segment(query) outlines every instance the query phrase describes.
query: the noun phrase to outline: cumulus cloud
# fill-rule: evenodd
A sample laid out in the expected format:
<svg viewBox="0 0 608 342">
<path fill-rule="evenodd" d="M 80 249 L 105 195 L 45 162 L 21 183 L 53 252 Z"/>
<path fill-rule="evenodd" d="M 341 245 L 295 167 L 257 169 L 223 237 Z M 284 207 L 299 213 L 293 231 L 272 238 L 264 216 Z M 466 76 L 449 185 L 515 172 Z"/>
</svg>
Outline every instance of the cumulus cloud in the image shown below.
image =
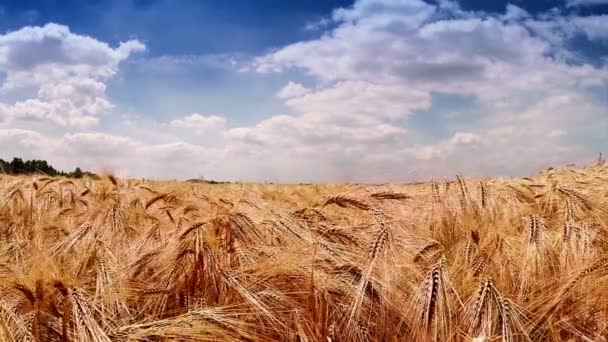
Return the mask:
<svg viewBox="0 0 608 342">
<path fill-rule="evenodd" d="M 258 73 L 300 71 L 319 80 L 314 90 L 282 97 L 296 115 L 266 119 L 255 127 L 232 129 L 233 138 L 253 143 L 289 142 L 290 149 L 311 147 L 310 136 L 325 132 L 325 141 L 353 145 L 362 136 L 376 137 L 362 147 L 361 155 L 374 155 L 375 164 L 385 160 L 387 169 L 399 169 L 410 158 L 427 161 L 443 172 L 456 172 L 457 168 L 483 161 L 482 172 L 500 172 L 505 169 L 502 160 L 492 157 L 503 150 L 518 151 L 510 162 L 524 170 L 521 160 L 551 162 L 556 160 L 541 155 L 560 152 L 563 159 L 574 156 L 563 151 L 583 152 L 585 148 L 567 141 L 566 128 L 587 129 L 602 118 L 603 105 L 592 92 L 607 85 L 608 70 L 603 63 L 593 65 L 581 62 L 569 48 L 568 40 L 582 34 L 592 40 L 603 39 L 608 18 L 603 16 L 581 17 L 550 13 L 537 18 L 520 8 L 510 4 L 500 16 L 463 11 L 455 2 L 443 1 L 436 5 L 422 1 L 358 0 L 352 7 L 335 10 L 333 14 L 334 28 L 325 32 L 319 39 L 294 43 L 260 57 L 253 64 Z M 434 105 L 432 99 L 434 94 L 474 97 L 475 103 L 470 112 L 484 113 L 467 119 L 468 132 L 457 133 L 458 123 L 434 122 L 445 131 L 452 131 L 452 137 L 427 136 L 409 123 L 411 116 L 421 116 Z M 538 144 L 534 149 L 524 140 L 542 136 L 551 138 L 551 144 Z M 321 146 L 315 150 L 320 156 L 327 152 Z M 451 168 L 440 167 L 447 159 L 451 162 Z M 367 158 L 353 160 L 363 167 Z M 392 159 L 404 158 L 402 163 L 388 162 Z M 378 127 L 390 128 L 383 135 Z M 437 140 L 422 145 L 419 140 Z M 337 124 L 341 129 L 327 130 Z M 402 134 L 407 130 L 414 134 Z"/>
<path fill-rule="evenodd" d="M 112 48 L 106 43 L 97 40 L 93 38 L 72 33 L 68 27 L 52 23 L 44 26 L 26 27 L 0 36 L 0 69 L 8 73 L 3 87 L 18 87 L 31 84 L 42 84 L 52 81 L 64 80 L 68 76 L 74 76 L 89 77 L 95 79 L 107 79 L 116 73 L 119 63 L 131 54 L 146 49 L 143 44 L 135 40 L 121 43 L 118 48 Z"/>
<path fill-rule="evenodd" d="M 198 134 L 213 131 L 223 130 L 227 120 L 223 117 L 216 115 L 205 116 L 197 113 L 194 113 L 190 115 L 179 119 L 171 120 L 170 125 L 174 127 L 187 129 L 192 130 Z"/>
<path fill-rule="evenodd" d="M 571 16 L 564 16 L 557 12 L 552 12 L 539 18 L 528 18 L 524 21 L 526 26 L 530 28 L 537 34 L 541 36 L 556 46 L 555 52 L 561 53 L 565 56 L 569 57 L 573 57 L 573 51 L 565 50 L 558 50 L 567 45 L 568 41 L 578 37 L 583 37 L 595 43 L 605 44 L 608 39 L 608 15 Z"/>
<path fill-rule="evenodd" d="M 324 123 L 320 125 L 306 117 L 295 118 L 291 116 L 283 115 L 272 117 L 259 123 L 255 127 L 241 128 L 234 128 L 227 131 L 228 137 L 245 142 L 254 146 L 278 146 L 294 148 L 303 147 L 320 147 L 324 149 L 332 146 L 345 147 L 349 144 L 360 144 L 389 143 L 403 137 L 406 133 L 406 129 L 379 122 L 367 126 Z"/>
<path fill-rule="evenodd" d="M 119 64 L 133 53 L 145 50 L 145 45 L 135 40 L 124 42 L 115 48 L 93 38 L 72 33 L 66 26 L 51 23 L 44 26 L 27 27 L 0 35 L 0 73 L 6 74 L 0 90 L 6 92 L 19 90 L 31 93 L 28 99 L 9 103 L 3 103 L 5 115 L 10 119 L 49 122 L 60 126 L 75 127 L 84 127 L 93 125 L 98 122 L 100 115 L 113 107 L 105 95 L 105 82 L 117 72 Z"/>
<path fill-rule="evenodd" d="M 311 90 L 307 88 L 301 84 L 296 82 L 289 81 L 289 83 L 285 86 L 277 93 L 277 97 L 281 98 L 282 99 L 287 99 L 301 96 L 310 93 Z"/>
<path fill-rule="evenodd" d="M 430 93 L 404 87 L 399 84 L 387 84 L 364 81 L 349 81 L 340 82 L 324 88 L 288 98 L 285 103 L 290 107 L 301 113 L 305 113 L 309 116 L 314 116 L 318 122 L 352 121 L 353 117 L 368 121 L 377 117 L 392 119 L 398 118 L 408 114 L 417 109 L 427 109 L 431 104 Z"/>
<path fill-rule="evenodd" d="M 386 181 L 448 176 L 460 173 L 474 176 L 523 174 L 550 164 L 580 161 L 595 155 L 608 130 L 607 105 L 601 95 L 608 86 L 608 68 L 604 59 L 586 60 L 571 42 L 583 36 L 592 44 L 605 44 L 607 17 L 563 14 L 558 10 L 538 15 L 509 4 L 500 15 L 463 10 L 456 2 L 445 0 L 434 4 L 420 0 L 358 0 L 351 6 L 334 10 L 325 25 L 317 27 L 319 38 L 286 45 L 254 59 L 248 69 L 260 73 L 283 73 L 286 79 L 274 94 L 284 105 L 285 113 L 272 113 L 251 125 L 229 125 L 224 116 L 193 114 L 154 126 L 136 127 L 154 133 L 163 128 L 163 142 L 99 132 L 69 133 L 54 137 L 8 128 L 0 134 L 16 140 L 15 147 L 0 148 L 35 152 L 67 165 L 77 159 L 82 167 L 93 168 L 104 162 L 130 176 L 185 177 L 200 175 L 225 179 L 289 181 Z M 74 35 L 66 27 L 25 28 L 18 36 L 4 41 L 22 40 L 36 42 L 32 51 L 45 52 L 47 63 L 34 57 L 19 62 L 4 46 L 18 46 L 24 50 L 28 44 L 0 43 L 0 71 L 8 74 L 2 88 L 34 87 L 35 97 L 0 105 L 0 126 L 11 120 L 37 120 L 67 127 L 90 126 L 113 105 L 106 97 L 106 81 L 116 73 L 119 63 L 144 47 L 135 41 L 113 48 L 92 38 Z M 62 46 L 67 43 L 80 46 L 75 55 L 64 55 Z M 201 134 L 214 133 L 214 145 L 202 143 Z M 180 136 L 196 133 L 196 143 L 185 142 Z M 466 99 L 467 108 L 456 108 L 458 99 Z"/>
<path fill-rule="evenodd" d="M 17 129 L 2 129 L 0 132 L 0 142 L 2 142 L 2 146 L 8 147 L 13 145 L 22 147 L 25 150 L 29 148 L 42 150 L 50 147 L 47 140 L 44 136 L 37 132 L 29 130 Z"/>
<path fill-rule="evenodd" d="M 37 121 L 47 121 L 62 126 L 85 127 L 95 125 L 98 121 L 98 115 L 111 107 L 110 103 L 105 98 L 95 98 L 89 103 L 79 106 L 68 99 L 63 98 L 50 101 L 43 101 L 36 99 L 30 99 L 15 103 L 9 110 L 9 116 L 15 119 Z"/>
</svg>

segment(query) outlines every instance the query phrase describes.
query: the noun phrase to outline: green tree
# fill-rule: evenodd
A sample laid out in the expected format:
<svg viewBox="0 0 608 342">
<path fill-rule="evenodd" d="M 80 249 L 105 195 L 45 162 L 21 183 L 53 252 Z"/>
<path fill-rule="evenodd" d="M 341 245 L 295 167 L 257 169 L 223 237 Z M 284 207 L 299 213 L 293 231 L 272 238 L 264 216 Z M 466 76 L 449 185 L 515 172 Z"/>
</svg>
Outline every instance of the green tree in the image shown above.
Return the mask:
<svg viewBox="0 0 608 342">
<path fill-rule="evenodd" d="M 10 173 L 13 174 L 21 174 L 26 172 L 25 168 L 25 164 L 22 160 L 21 158 L 18 158 L 14 157 L 10 164 Z"/>
<path fill-rule="evenodd" d="M 78 167 L 76 167 L 76 168 L 72 174 L 71 176 L 75 178 L 82 178 L 84 174 L 80 168 Z"/>
<path fill-rule="evenodd" d="M 10 163 L 0 158 L 0 174 L 10 174 L 14 175 L 25 174 L 42 174 L 50 176 L 64 176 L 77 178 L 81 178 L 85 176 L 92 177 L 98 177 L 95 174 L 87 171 L 83 171 L 79 166 L 72 172 L 66 172 L 57 170 L 45 160 L 40 160 L 36 159 L 23 161 L 21 158 L 15 158 Z"/>
</svg>

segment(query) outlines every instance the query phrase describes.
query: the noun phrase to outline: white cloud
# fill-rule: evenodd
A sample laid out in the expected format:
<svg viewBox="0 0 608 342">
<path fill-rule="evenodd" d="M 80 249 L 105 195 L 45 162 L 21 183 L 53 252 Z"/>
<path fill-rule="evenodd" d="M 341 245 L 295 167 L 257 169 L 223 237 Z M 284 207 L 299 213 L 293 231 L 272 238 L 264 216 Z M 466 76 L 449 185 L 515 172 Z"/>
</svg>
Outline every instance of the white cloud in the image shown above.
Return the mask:
<svg viewBox="0 0 608 342">
<path fill-rule="evenodd" d="M 38 92 L 38 96 L 43 99 L 50 101 L 57 99 L 69 98 L 77 102 L 85 102 L 91 98 L 99 98 L 104 96 L 106 88 L 105 84 L 97 80 L 86 78 L 72 78 L 64 80 L 60 83 L 49 83 L 41 85 Z"/>
<path fill-rule="evenodd" d="M 61 142 L 65 144 L 63 148 L 67 151 L 76 151 L 80 154 L 87 154 L 94 155 L 98 157 L 106 157 L 120 154 L 135 147 L 139 146 L 138 142 L 131 138 L 112 135 L 105 133 L 83 133 L 67 134 L 62 137 Z"/>
<path fill-rule="evenodd" d="M 221 151 L 217 151 L 179 141 L 159 144 L 147 143 L 128 137 L 96 132 L 68 134 L 56 138 L 45 136 L 32 130 L 12 129 L 0 129 L 0 158 L 10 158 L 17 156 L 24 158 L 41 158 L 47 160 L 59 169 L 70 170 L 77 166 L 89 170 L 100 172 L 107 169 L 117 172 L 120 176 L 178 178 L 194 177 L 200 172 L 205 174 L 212 171 L 210 161 L 214 158 L 222 158 Z"/>
<path fill-rule="evenodd" d="M 33 96 L 0 105 L 0 131 L 0 141 L 15 141 L 13 145 L 2 144 L 0 154 L 17 153 L 40 155 L 66 169 L 78 165 L 95 171 L 107 165 L 125 175 L 186 178 L 202 174 L 209 178 L 286 181 L 385 181 L 444 176 L 464 173 L 472 176 L 525 173 L 551 163 L 576 162 L 595 155 L 598 142 L 604 142 L 607 127 L 606 106 L 598 95 L 608 84 L 608 66 L 599 59 L 587 64 L 568 42 L 581 34 L 598 44 L 605 38 L 607 17 L 567 15 L 555 11 L 538 16 L 510 4 L 502 15 L 464 11 L 454 1 L 444 0 L 435 5 L 419 0 L 359 0 L 349 8 L 335 10 L 316 39 L 288 44 L 254 60 L 249 69 L 261 73 L 280 72 L 306 82 L 306 86 L 286 78 L 274 95 L 289 109 L 289 114 L 272 113 L 251 125 L 228 126 L 225 116 L 194 114 L 159 123 L 127 116 L 128 122 L 113 128 L 124 132 L 72 132 L 73 127 L 93 126 L 113 105 L 106 95 L 106 81 L 117 72 L 119 63 L 144 47 L 136 41 L 113 48 L 92 38 L 77 36 L 64 27 L 28 28 L 0 37 L 0 71 L 8 74 L 3 90 L 33 88 Z M 11 128 L 11 121 L 35 120 L 65 127 L 61 133 L 49 134 Z M 9 51 L 41 51 L 40 58 L 18 61 Z M 161 58 L 150 63 L 189 66 L 189 57 L 180 61 Z M 64 54 L 64 46 L 73 46 L 76 54 Z M 457 99 L 466 99 L 466 108 L 457 107 Z"/>
<path fill-rule="evenodd" d="M 119 63 L 129 57 L 132 53 L 144 50 L 146 46 L 135 40 L 122 43 L 116 48 L 93 38 L 72 33 L 66 25 L 48 24 L 41 27 L 25 27 L 19 30 L 0 35 L 0 71 L 6 75 L 0 91 L 38 89 L 25 100 L 4 103 L 6 115 L 9 119 L 48 122 L 61 126 L 76 127 L 84 127 L 96 124 L 100 115 L 113 108 L 105 94 L 105 82 L 117 72 Z"/>
<path fill-rule="evenodd" d="M 577 17 L 571 18 L 571 22 L 580 30 L 591 40 L 608 40 L 608 15 L 595 15 L 597 16 Z"/>
<path fill-rule="evenodd" d="M 8 146 L 12 144 L 18 145 L 27 148 L 43 148 L 48 147 L 47 143 L 46 138 L 37 132 L 32 131 L 28 130 L 18 129 L 0 129 L 0 140 L 3 146 Z"/>
<path fill-rule="evenodd" d="M 284 97 L 285 104 L 296 111 L 296 116 L 280 116 L 264 120 L 255 127 L 231 129 L 232 139 L 268 146 L 288 144 L 290 151 L 313 151 L 329 160 L 332 156 L 326 146 L 355 146 L 362 149 L 349 160 L 363 168 L 372 160 L 389 174 L 395 174 L 412 158 L 428 162 L 415 164 L 448 174 L 479 162 L 484 166 L 472 173 L 526 170 L 525 163 L 553 162 L 574 157 L 573 151 L 584 155 L 584 147 L 565 140 L 571 134 L 565 135 L 566 128 L 583 131 L 602 118 L 602 107 L 589 89 L 607 86 L 608 70 L 605 65 L 593 66 L 569 59 L 573 54 L 566 45 L 566 39 L 580 33 L 592 39 L 601 39 L 608 18 L 563 16 L 554 13 L 539 21 L 519 7 L 509 5 L 503 15 L 478 14 L 461 10 L 456 3 L 444 2 L 437 6 L 422 1 L 360 0 L 353 7 L 334 11 L 334 28 L 324 33 L 319 39 L 291 44 L 259 58 L 253 63 L 257 72 L 301 71 L 319 80 L 314 89 L 298 95 Z M 451 138 L 424 137 L 437 142 L 422 144 L 417 140 L 426 133 L 416 131 L 407 123 L 412 115 L 419 115 L 432 106 L 431 99 L 435 93 L 474 97 L 476 106 L 470 112 L 482 113 L 466 124 L 468 132 L 459 132 L 449 126 L 459 123 L 437 122 L 432 124 L 453 132 Z M 357 144 L 357 136 L 375 136 L 374 143 Z M 389 127 L 400 134 L 377 135 L 380 126 Z M 551 144 L 535 142 L 541 136 L 552 138 Z M 544 156 L 561 151 L 558 159 Z M 310 140 L 322 133 L 326 134 L 324 139 Z M 314 145 L 313 141 L 323 141 L 325 145 Z M 501 160 L 501 150 L 509 150 Z M 395 156 L 394 151 L 401 151 L 401 157 Z M 451 167 L 442 167 L 449 160 Z M 415 134 L 403 134 L 407 130 Z"/>
<path fill-rule="evenodd" d="M 51 23 L 41 27 L 25 27 L 19 30 L 0 35 L 0 70 L 7 71 L 7 79 L 4 87 L 18 87 L 33 83 L 38 84 L 62 80 L 69 76 L 76 76 L 89 77 L 97 79 L 106 79 L 114 75 L 120 62 L 128 57 L 131 53 L 144 50 L 145 46 L 137 41 L 129 41 L 120 44 L 118 48 L 114 49 L 107 44 L 93 38 L 72 33 L 67 26 L 60 25 Z"/>
<path fill-rule="evenodd" d="M 206 132 L 215 131 L 219 131 L 223 130 L 227 120 L 223 117 L 215 115 L 206 116 L 196 113 L 190 115 L 179 119 L 171 120 L 170 125 L 174 127 L 187 129 L 192 130 L 198 134 L 202 134 Z"/>
<path fill-rule="evenodd" d="M 553 52 L 558 52 L 569 58 L 576 56 L 576 52 L 560 49 L 567 45 L 569 40 L 578 36 L 583 36 L 595 43 L 599 42 L 605 44 L 608 39 L 608 15 L 571 16 L 563 16 L 558 13 L 552 13 L 542 16 L 542 19 L 534 18 L 527 18 L 524 23 L 542 37 L 556 46 L 557 49 Z"/>
<path fill-rule="evenodd" d="M 301 96 L 310 93 L 311 90 L 307 88 L 301 84 L 296 82 L 289 81 L 287 85 L 285 86 L 277 93 L 277 97 L 283 99 L 287 99 Z"/>
<path fill-rule="evenodd" d="M 91 107 L 76 107 L 73 102 L 65 99 L 61 99 L 50 102 L 46 102 L 35 99 L 29 99 L 25 101 L 16 103 L 10 108 L 9 113 L 10 117 L 14 119 L 34 121 L 47 121 L 62 126 L 86 127 L 91 126 L 97 123 L 98 119 L 95 115 L 101 110 L 109 108 L 109 103 L 104 99 L 95 99 L 95 103 L 91 104 Z"/>
<path fill-rule="evenodd" d="M 568 7 L 589 6 L 597 5 L 608 4 L 608 0 L 567 0 L 567 5 Z"/>
<path fill-rule="evenodd" d="M 58 155 L 63 156 L 68 162 L 64 164 L 74 164 L 76 160 L 86 169 L 99 171 L 104 168 L 108 168 L 117 172 L 122 176 L 139 177 L 170 178 L 181 178 L 196 177 L 199 173 L 212 174 L 217 177 L 221 176 L 221 171 L 218 167 L 213 168 L 214 164 L 213 160 L 223 159 L 222 152 L 177 140 L 169 143 L 148 143 L 128 137 L 114 135 L 103 133 L 80 133 L 78 134 L 67 134 L 57 141 L 58 147 L 49 160 Z M 95 156 L 95 158 L 79 158 L 82 156 Z"/>
<path fill-rule="evenodd" d="M 432 145 L 424 145 L 404 148 L 404 152 L 408 155 L 420 160 L 430 160 L 448 156 L 459 150 L 478 150 L 484 143 L 483 137 L 475 133 L 465 132 L 457 132 L 450 138 Z"/>
<path fill-rule="evenodd" d="M 397 23 L 405 25 L 405 27 L 413 28 L 417 27 L 434 14 L 436 8 L 420 0 L 395 1 L 391 0 L 380 1 L 374 0 L 360 0 L 355 2 L 352 7 L 336 9 L 333 14 L 333 20 L 350 24 L 354 23 L 372 27 L 382 27 L 387 19 L 392 20 Z"/>
<path fill-rule="evenodd" d="M 278 145 L 291 148 L 306 147 L 320 147 L 324 149 L 331 145 L 337 148 L 353 144 L 378 144 L 389 143 L 401 139 L 406 133 L 406 129 L 381 122 L 370 122 L 364 125 L 355 124 L 351 125 L 326 123 L 320 124 L 308 116 L 296 117 L 282 115 L 263 120 L 254 127 L 246 128 L 234 128 L 227 131 L 227 136 L 236 140 L 255 145 L 272 146 Z"/>
<path fill-rule="evenodd" d="M 37 158 L 41 156 L 49 157 L 52 152 L 54 144 L 49 138 L 35 131 L 20 129 L 0 129 L 0 158 L 7 160 L 16 157 L 27 159 Z"/>
<path fill-rule="evenodd" d="M 415 110 L 428 108 L 431 104 L 430 93 L 402 86 L 401 84 L 386 84 L 363 81 L 342 81 L 321 89 L 304 93 L 299 96 L 293 96 L 287 99 L 285 103 L 290 107 L 301 113 L 314 118 L 319 122 L 351 122 L 354 117 L 364 120 L 372 120 L 377 117 L 392 119 L 396 119 L 406 115 Z"/>
<path fill-rule="evenodd" d="M 530 14 L 525 10 L 515 5 L 508 3 L 510 4 L 507 4 L 505 13 L 502 17 L 502 19 L 507 21 L 520 20 L 526 19 L 530 17 Z"/>
</svg>

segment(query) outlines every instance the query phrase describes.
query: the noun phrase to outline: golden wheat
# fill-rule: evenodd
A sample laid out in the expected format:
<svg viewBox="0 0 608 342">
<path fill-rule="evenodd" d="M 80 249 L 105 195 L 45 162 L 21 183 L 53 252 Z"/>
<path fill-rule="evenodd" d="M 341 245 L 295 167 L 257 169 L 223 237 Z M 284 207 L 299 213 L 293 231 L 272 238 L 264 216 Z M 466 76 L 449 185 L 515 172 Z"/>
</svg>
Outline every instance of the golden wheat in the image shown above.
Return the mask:
<svg viewBox="0 0 608 342">
<path fill-rule="evenodd" d="M 0 341 L 408 341 L 604 341 L 608 336 L 608 260 L 608 167 L 603 161 L 581 169 L 551 167 L 534 176 L 518 179 L 466 179 L 458 175 L 454 180 L 418 184 L 346 185 L 208 184 L 202 183 L 122 180 L 110 174 L 98 180 L 87 178 L 75 180 L 34 176 L 0 176 Z"/>
</svg>

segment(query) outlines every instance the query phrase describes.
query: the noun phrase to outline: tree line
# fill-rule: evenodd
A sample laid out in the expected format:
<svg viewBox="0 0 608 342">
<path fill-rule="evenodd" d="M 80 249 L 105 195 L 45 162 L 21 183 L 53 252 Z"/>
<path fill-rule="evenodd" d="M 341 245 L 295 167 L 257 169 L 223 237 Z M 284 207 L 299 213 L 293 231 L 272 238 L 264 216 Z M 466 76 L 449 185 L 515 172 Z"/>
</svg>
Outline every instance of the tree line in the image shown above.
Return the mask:
<svg viewBox="0 0 608 342">
<path fill-rule="evenodd" d="M 73 172 L 66 172 L 56 169 L 45 160 L 24 160 L 15 157 L 10 162 L 0 159 L 0 174 L 20 175 L 41 174 L 52 176 L 63 176 L 71 178 L 80 178 L 87 176 L 96 177 L 95 174 L 87 171 L 83 171 L 77 166 Z"/>
</svg>

